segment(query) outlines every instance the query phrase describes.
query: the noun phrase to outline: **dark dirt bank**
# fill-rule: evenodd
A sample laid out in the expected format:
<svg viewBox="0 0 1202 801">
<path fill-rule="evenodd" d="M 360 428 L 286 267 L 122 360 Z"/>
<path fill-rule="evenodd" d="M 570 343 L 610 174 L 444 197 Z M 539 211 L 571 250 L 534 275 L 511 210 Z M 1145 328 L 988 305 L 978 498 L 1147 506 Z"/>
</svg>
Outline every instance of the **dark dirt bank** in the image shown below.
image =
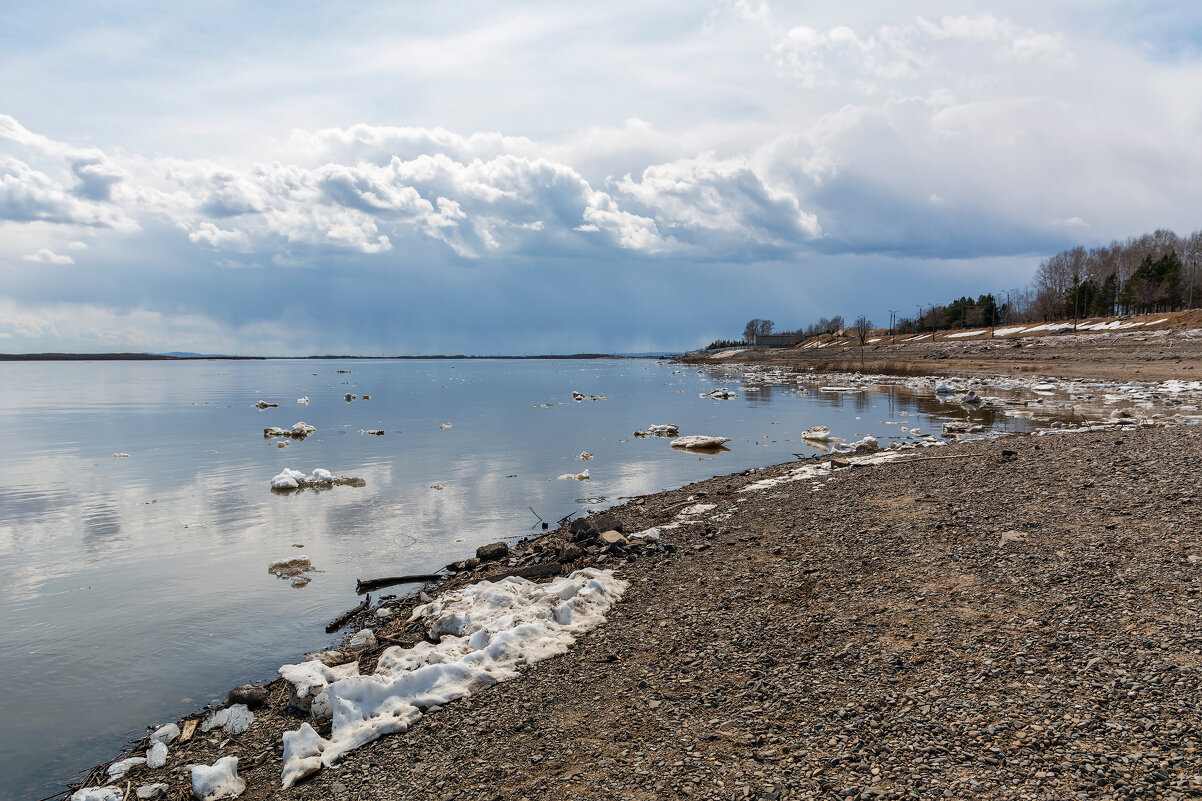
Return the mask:
<svg viewBox="0 0 1202 801">
<path fill-rule="evenodd" d="M 409 733 L 380 739 L 290 791 L 280 791 L 280 729 L 301 723 L 284 710 L 288 688 L 273 682 L 254 726 L 239 738 L 201 734 L 173 749 L 166 769 L 132 770 L 127 781 L 167 781 L 171 798 L 188 796 L 187 764 L 237 754 L 248 789 L 242 797 L 361 801 L 381 799 L 929 798 L 1180 798 L 1202 796 L 1202 602 L 1202 427 L 1180 427 L 1015 437 L 923 451 L 896 462 L 834 470 L 819 490 L 810 479 L 744 492 L 751 483 L 788 474 L 797 463 L 720 478 L 632 502 L 609 511 L 628 533 L 669 522 L 691 503 L 716 504 L 700 522 L 664 532 L 664 545 L 600 549 L 590 534 L 581 540 L 591 553 L 569 551 L 569 531 L 554 532 L 527 561 L 545 557 L 616 568 L 631 586 L 604 626 L 584 636 L 568 654 L 525 668 L 521 677 L 424 717 Z M 404 643 L 416 637 L 398 621 L 391 633 Z M 366 673 L 379 649 L 362 660 Z"/>
<path fill-rule="evenodd" d="M 940 333 L 936 341 L 906 342 L 899 336 L 895 345 L 886 340 L 861 347 L 846 341 L 823 348 L 794 348 L 747 351 L 724 357 L 721 353 L 684 356 L 685 363 L 704 364 L 731 361 L 837 372 L 861 372 L 896 375 L 1010 375 L 1031 374 L 1061 378 L 1124 381 L 1202 380 L 1202 328 L 1186 327 L 1144 331 L 1077 333 L 973 339 L 946 339 L 948 332 Z"/>
</svg>

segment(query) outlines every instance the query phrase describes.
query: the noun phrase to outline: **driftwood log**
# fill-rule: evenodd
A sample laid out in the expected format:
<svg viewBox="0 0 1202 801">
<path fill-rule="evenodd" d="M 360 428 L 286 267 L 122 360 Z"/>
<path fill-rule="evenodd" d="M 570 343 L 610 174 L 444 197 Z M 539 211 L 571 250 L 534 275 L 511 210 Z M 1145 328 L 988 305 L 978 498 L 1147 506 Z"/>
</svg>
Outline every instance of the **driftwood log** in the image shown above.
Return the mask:
<svg viewBox="0 0 1202 801">
<path fill-rule="evenodd" d="M 371 599 L 370 595 L 367 595 L 361 604 L 338 617 L 326 626 L 326 633 L 332 633 L 343 626 L 358 614 L 365 611 L 369 608 Z"/>
<path fill-rule="evenodd" d="M 361 593 L 387 586 L 406 583 L 419 583 L 438 580 L 443 577 L 438 574 L 417 574 L 404 576 L 385 577 L 365 580 L 361 579 L 357 580 L 356 592 Z"/>
</svg>

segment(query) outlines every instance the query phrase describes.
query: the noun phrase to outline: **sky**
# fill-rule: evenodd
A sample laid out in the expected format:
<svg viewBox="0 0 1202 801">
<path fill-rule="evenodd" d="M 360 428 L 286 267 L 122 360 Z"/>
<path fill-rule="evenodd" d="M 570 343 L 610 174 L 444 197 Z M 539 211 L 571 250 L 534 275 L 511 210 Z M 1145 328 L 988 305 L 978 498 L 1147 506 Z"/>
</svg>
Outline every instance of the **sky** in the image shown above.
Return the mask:
<svg viewBox="0 0 1202 801">
<path fill-rule="evenodd" d="M 1202 7 L 1190 2 L 802 2 L 404 3 L 226 2 L 171 4 L 17 3 L 0 24 L 0 352 L 180 351 L 269 355 L 514 354 L 683 350 L 739 335 L 753 316 L 789 330 L 835 314 L 887 324 L 890 311 L 1025 286 L 1042 258 L 1067 247 L 1096 245 L 1165 227 L 1184 234 L 1202 227 Z"/>
</svg>

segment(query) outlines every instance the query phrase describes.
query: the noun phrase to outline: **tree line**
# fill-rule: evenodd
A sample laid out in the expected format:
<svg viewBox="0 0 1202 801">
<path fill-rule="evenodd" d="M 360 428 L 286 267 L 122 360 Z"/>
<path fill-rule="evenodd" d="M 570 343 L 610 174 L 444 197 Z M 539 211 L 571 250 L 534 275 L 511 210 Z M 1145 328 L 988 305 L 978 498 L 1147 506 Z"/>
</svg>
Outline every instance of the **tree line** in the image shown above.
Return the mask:
<svg viewBox="0 0 1202 801">
<path fill-rule="evenodd" d="M 1155 232 L 1089 249 L 1075 246 L 1041 261 L 1030 286 L 980 295 L 976 298 L 965 296 L 947 303 L 918 304 L 912 316 L 902 314 L 894 319 L 891 329 L 900 334 L 955 328 L 974 328 L 999 325 L 1166 312 L 1197 308 L 1202 302 L 1202 230 L 1183 237 L 1163 228 Z M 843 333 L 863 341 L 872 325 L 863 315 L 850 328 L 839 314 L 793 330 L 775 331 L 774 321 L 755 318 L 746 324 L 742 340 L 716 340 L 707 349 L 745 345 L 756 336 L 781 335 L 802 341 L 823 334 Z"/>
</svg>

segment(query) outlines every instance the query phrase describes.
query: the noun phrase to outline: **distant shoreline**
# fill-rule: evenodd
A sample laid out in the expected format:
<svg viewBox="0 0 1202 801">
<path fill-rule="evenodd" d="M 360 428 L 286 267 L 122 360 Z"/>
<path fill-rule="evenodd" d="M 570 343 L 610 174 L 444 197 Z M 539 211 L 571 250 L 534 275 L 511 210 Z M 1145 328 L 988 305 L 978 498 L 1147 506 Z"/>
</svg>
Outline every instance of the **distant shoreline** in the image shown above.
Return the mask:
<svg viewBox="0 0 1202 801">
<path fill-rule="evenodd" d="M 646 359 L 677 358 L 679 353 L 631 354 L 582 353 L 576 354 L 510 355 L 446 355 L 442 354 L 426 355 L 370 356 L 335 355 L 278 356 L 188 355 L 135 353 L 113 353 L 91 354 L 69 353 L 38 353 L 34 354 L 0 354 L 0 361 L 207 361 L 230 360 L 535 360 L 568 359 L 586 360 L 591 359 Z"/>
</svg>

